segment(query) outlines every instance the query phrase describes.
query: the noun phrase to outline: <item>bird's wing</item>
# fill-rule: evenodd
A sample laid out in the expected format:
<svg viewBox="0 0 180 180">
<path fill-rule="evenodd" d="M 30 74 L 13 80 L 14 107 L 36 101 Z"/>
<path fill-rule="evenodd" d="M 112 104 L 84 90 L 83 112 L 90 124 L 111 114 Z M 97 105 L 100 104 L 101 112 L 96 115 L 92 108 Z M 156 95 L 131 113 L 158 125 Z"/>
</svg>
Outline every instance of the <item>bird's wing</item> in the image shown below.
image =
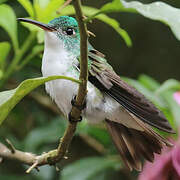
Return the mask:
<svg viewBox="0 0 180 180">
<path fill-rule="evenodd" d="M 109 96 L 116 100 L 119 103 L 127 110 L 136 116 L 141 120 L 157 128 L 166 132 L 174 133 L 174 132 L 169 123 L 165 117 L 150 101 L 146 99 L 144 95 L 139 92 L 134 88 L 122 80 L 113 70 L 111 66 L 106 63 L 106 61 L 101 53 L 95 50 L 91 50 L 88 55 L 90 62 L 91 65 L 89 69 L 89 75 L 88 79 L 90 82 L 104 93 Z"/>
</svg>

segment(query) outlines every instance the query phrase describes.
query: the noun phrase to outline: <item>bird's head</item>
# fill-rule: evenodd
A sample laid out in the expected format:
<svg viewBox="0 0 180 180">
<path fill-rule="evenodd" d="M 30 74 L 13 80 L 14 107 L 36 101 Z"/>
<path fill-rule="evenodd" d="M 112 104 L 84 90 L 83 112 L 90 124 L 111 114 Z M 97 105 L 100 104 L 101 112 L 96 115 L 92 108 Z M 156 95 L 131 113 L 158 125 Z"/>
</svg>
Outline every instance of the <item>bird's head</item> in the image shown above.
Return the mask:
<svg viewBox="0 0 180 180">
<path fill-rule="evenodd" d="M 21 21 L 33 24 L 43 29 L 44 30 L 47 37 L 45 39 L 45 44 L 49 46 L 54 45 L 56 44 L 54 43 L 61 43 L 65 49 L 66 48 L 68 50 L 73 51 L 73 49 L 78 49 L 79 51 L 80 43 L 80 35 L 79 31 L 78 24 L 75 18 L 67 16 L 61 16 L 52 20 L 47 24 L 42 23 L 34 20 L 23 18 L 18 18 L 19 21 Z"/>
</svg>

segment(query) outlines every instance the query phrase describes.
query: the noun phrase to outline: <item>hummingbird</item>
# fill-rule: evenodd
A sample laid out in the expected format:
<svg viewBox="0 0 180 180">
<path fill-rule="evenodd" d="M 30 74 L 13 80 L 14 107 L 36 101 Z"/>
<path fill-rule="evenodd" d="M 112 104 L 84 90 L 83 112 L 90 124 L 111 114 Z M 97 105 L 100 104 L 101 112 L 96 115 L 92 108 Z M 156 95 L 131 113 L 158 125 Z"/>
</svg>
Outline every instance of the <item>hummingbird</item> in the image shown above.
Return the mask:
<svg viewBox="0 0 180 180">
<path fill-rule="evenodd" d="M 161 111 L 142 94 L 120 78 L 109 64 L 102 53 L 98 51 L 88 42 L 88 74 L 87 93 L 85 105 L 82 109 L 82 117 L 93 123 L 104 121 L 107 127 L 109 133 L 126 166 L 131 170 L 135 169 L 139 171 L 142 169 L 142 158 L 152 162 L 154 158 L 154 153 L 160 154 L 163 146 L 173 146 L 169 141 L 153 130 L 152 126 L 167 133 L 174 133 L 174 131 Z M 47 24 L 42 23 L 34 20 L 23 18 L 19 18 L 18 20 L 36 25 L 44 30 L 45 34 L 45 43 L 44 52 L 42 60 L 42 75 L 45 77 L 55 75 L 63 75 L 78 79 L 80 71 L 80 34 L 78 24 L 75 18 L 67 16 L 61 16 L 52 20 Z M 55 102 L 62 112 L 66 116 L 72 124 L 73 122 L 69 115 L 74 104 L 72 101 L 76 95 L 78 90 L 78 84 L 73 82 L 60 79 L 62 80 L 54 80 L 46 83 L 45 88 L 47 92 Z"/>
</svg>

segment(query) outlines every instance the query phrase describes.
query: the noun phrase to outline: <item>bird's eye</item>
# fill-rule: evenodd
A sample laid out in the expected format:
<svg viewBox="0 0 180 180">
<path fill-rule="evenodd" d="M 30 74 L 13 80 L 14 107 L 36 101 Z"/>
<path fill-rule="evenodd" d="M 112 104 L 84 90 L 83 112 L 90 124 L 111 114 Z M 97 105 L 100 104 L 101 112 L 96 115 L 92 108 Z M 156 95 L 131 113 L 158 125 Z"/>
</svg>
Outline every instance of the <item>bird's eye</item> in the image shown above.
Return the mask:
<svg viewBox="0 0 180 180">
<path fill-rule="evenodd" d="M 75 30 L 72 28 L 67 28 L 67 30 L 65 31 L 67 35 L 75 35 Z"/>
</svg>

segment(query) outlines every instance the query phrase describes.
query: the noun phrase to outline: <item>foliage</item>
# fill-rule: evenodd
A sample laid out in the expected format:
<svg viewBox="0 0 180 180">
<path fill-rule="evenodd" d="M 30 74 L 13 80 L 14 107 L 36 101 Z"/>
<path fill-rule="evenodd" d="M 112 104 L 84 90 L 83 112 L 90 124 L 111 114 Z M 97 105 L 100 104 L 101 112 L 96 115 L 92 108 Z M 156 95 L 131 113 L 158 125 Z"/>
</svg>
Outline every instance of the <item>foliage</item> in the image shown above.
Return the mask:
<svg viewBox="0 0 180 180">
<path fill-rule="evenodd" d="M 88 157 L 90 158 L 85 158 L 78 161 L 63 169 L 62 174 L 62 180 L 70 180 L 68 179 L 81 180 L 91 179 L 93 178 L 100 172 L 106 170 L 106 168 L 116 167 L 118 163 L 119 163 L 117 159 L 110 158 L 98 157 Z M 77 175 L 77 172 L 81 172 L 79 173 Z M 94 166 L 95 165 L 97 166 Z"/>
<path fill-rule="evenodd" d="M 70 80 L 77 83 L 79 83 L 81 82 L 72 78 L 70 78 L 63 76 L 50 76 L 50 77 L 43 78 L 45 77 L 39 78 L 29 79 L 22 82 L 17 88 L 10 90 L 1 92 L 0 95 L 0 109 L 1 113 L 0 120 L 0 125 L 2 122 L 6 117 L 13 107 L 26 95 L 37 87 L 45 83 L 46 82 L 57 79 L 63 79 Z"/>
<path fill-rule="evenodd" d="M 180 33 L 179 31 L 180 23 L 178 20 L 180 16 L 180 10 L 177 8 L 175 8 L 166 4 L 167 3 L 159 2 L 155 2 L 147 5 L 139 2 L 129 2 L 129 3 L 123 0 L 121 0 L 122 3 L 124 7 L 129 9 L 130 8 L 134 9 L 139 13 L 146 17 L 151 19 L 160 21 L 168 25 L 171 29 L 174 34 L 179 41 L 180 39 Z"/>
<path fill-rule="evenodd" d="M 146 17 L 151 19 L 160 21 L 168 25 L 172 30 L 172 31 L 178 40 L 180 40 L 180 33 L 179 31 L 180 23 L 178 20 L 180 16 L 180 10 L 177 8 L 175 8 L 163 2 L 156 2 L 149 4 L 144 4 L 140 2 L 136 1 L 131 2 L 127 2 L 124 0 L 114 0 L 110 3 L 108 3 L 101 7 L 100 11 L 91 16 L 94 17 L 99 14 L 103 13 L 118 12 L 123 12 L 138 13 Z M 91 17 L 88 18 L 91 19 Z"/>
<path fill-rule="evenodd" d="M 0 134 L 0 139 L 7 138 L 12 140 L 16 147 L 26 151 L 31 151 L 35 153 L 49 150 L 55 147 L 59 137 L 63 134 L 66 124 L 62 117 L 55 117 L 52 103 L 43 93 L 42 97 L 38 91 L 38 97 L 31 93 L 9 114 L 10 111 L 21 99 L 35 88 L 47 81 L 58 78 L 63 78 L 67 79 L 67 77 L 56 77 L 29 79 L 24 81 L 17 87 L 18 83 L 27 78 L 36 77 L 40 74 L 31 69 L 39 69 L 41 63 L 39 59 L 42 55 L 43 48 L 43 31 L 29 24 L 22 23 L 23 26 L 17 24 L 16 15 L 13 9 L 5 0 L 0 0 L 0 26 L 6 31 L 11 41 L 6 41 L 0 42 L 0 87 L 7 90 L 0 93 L 0 123 L 9 115 L 6 121 L 2 124 Z M 86 121 L 80 124 L 75 138 L 82 138 L 84 134 L 91 140 L 95 140 L 96 144 L 88 144 L 96 151 L 99 146 L 103 147 L 106 151 L 98 151 L 91 157 L 91 153 L 84 152 L 84 149 L 78 149 L 79 154 L 86 154 L 84 155 L 79 155 L 75 162 L 71 162 L 67 163 L 63 171 L 59 173 L 55 172 L 54 168 L 46 167 L 42 167 L 40 173 L 33 173 L 30 178 L 26 176 L 22 178 L 20 175 L 25 168 L 23 165 L 19 167 L 19 173 L 11 175 L 5 167 L 2 167 L 2 174 L 0 174 L 0 179 L 60 179 L 60 175 L 62 180 L 77 179 L 81 180 L 90 179 L 105 179 L 108 175 L 109 171 L 114 174 L 118 171 L 122 169 L 122 164 L 115 154 L 115 150 L 103 124 L 97 125 L 88 125 Z M 162 2 L 157 2 L 149 4 L 145 4 L 135 1 L 131 2 L 127 2 L 123 0 L 113 0 L 112 2 L 104 4 L 100 9 L 89 6 L 83 6 L 84 14 L 87 16 L 86 23 L 95 18 L 105 23 L 114 29 L 124 40 L 128 47 L 132 45 L 131 39 L 126 31 L 120 27 L 119 21 L 111 17 L 108 13 L 137 13 L 154 20 L 163 22 L 170 27 L 179 41 L 180 37 L 179 18 L 180 10 Z M 173 98 L 173 94 L 180 89 L 180 82 L 174 79 L 170 79 L 161 84 L 152 78 L 146 75 L 140 75 L 137 80 L 124 77 L 123 79 L 140 91 L 158 107 L 162 110 L 175 130 L 180 123 L 180 108 Z M 59 15 L 57 12 L 64 2 L 64 0 L 34 0 L 33 2 L 29 0 L 17 0 L 25 10 L 28 17 L 46 23 L 50 20 L 60 15 L 74 15 L 74 8 L 70 5 L 61 10 Z M 25 34 L 23 37 L 18 36 L 21 32 L 23 28 Z M 32 68 L 24 70 L 28 63 Z M 10 90 L 11 81 L 15 89 Z M 78 146 L 81 147 L 83 143 L 79 143 Z M 47 108 L 44 112 L 42 107 Z M 75 149 L 73 145 L 70 149 Z M 30 61 L 34 59 L 38 61 Z"/>
</svg>

